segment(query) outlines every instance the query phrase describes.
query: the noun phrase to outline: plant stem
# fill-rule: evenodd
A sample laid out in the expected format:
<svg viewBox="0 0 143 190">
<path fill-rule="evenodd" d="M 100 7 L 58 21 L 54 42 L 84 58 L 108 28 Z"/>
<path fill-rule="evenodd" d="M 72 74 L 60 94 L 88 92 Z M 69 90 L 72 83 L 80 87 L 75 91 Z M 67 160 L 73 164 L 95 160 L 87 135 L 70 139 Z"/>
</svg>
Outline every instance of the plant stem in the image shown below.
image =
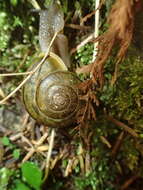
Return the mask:
<svg viewBox="0 0 143 190">
<path fill-rule="evenodd" d="M 27 72 L 19 73 L 4 73 L 0 74 L 0 77 L 11 76 L 16 76 L 23 75 L 27 75 L 31 73 L 31 71 Z"/>
<path fill-rule="evenodd" d="M 45 170 L 45 175 L 43 181 L 44 183 L 45 181 L 48 177 L 49 173 L 50 163 L 51 156 L 54 144 L 55 130 L 56 129 L 52 129 L 50 138 L 49 149 L 47 155 L 46 163 Z"/>
<path fill-rule="evenodd" d="M 95 40 L 98 36 L 99 34 L 99 10 L 100 0 L 95 0 L 95 11 L 96 9 L 95 16 L 95 20 L 94 35 Z M 98 49 L 98 42 L 96 42 L 95 44 L 94 42 L 94 46 L 93 57 L 92 62 L 94 62 L 95 61 Z"/>
</svg>

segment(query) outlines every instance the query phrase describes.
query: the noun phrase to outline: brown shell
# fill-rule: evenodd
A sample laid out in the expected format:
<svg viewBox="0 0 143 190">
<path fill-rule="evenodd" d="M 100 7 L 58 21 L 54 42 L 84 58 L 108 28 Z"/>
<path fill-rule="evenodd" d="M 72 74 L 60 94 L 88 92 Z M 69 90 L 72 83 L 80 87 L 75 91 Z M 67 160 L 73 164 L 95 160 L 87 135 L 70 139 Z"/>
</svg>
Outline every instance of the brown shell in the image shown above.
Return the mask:
<svg viewBox="0 0 143 190">
<path fill-rule="evenodd" d="M 63 62 L 57 63 L 57 61 L 54 54 L 50 55 L 50 56 L 42 66 L 38 69 L 36 73 L 35 72 L 29 80 L 28 80 L 23 89 L 23 100 L 26 108 L 29 113 L 37 122 L 41 123 L 50 127 L 61 127 L 70 125 L 75 119 L 75 116 L 79 108 L 79 90 L 76 85 L 80 83 L 80 81 L 74 73 L 67 71 L 66 67 L 62 66 Z M 33 64 L 31 69 L 33 69 L 38 63 Z"/>
</svg>

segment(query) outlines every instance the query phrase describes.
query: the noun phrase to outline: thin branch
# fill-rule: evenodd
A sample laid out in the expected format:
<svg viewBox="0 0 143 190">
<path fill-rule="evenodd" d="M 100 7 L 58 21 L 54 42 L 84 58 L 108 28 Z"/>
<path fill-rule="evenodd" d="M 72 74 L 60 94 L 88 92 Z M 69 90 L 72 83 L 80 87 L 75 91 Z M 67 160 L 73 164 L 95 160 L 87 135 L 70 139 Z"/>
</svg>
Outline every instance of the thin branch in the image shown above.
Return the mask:
<svg viewBox="0 0 143 190">
<path fill-rule="evenodd" d="M 22 137 L 25 141 L 26 142 L 31 146 L 30 150 L 27 151 L 29 151 L 23 159 L 22 162 L 24 162 L 30 159 L 35 152 L 36 152 L 46 151 L 47 150 L 47 146 L 46 145 L 42 145 L 46 138 L 47 138 L 48 134 L 49 133 L 45 133 L 37 142 L 30 142 L 26 137 L 22 136 Z"/>
<path fill-rule="evenodd" d="M 5 104 L 3 103 L 7 100 L 15 93 L 28 81 L 31 77 L 39 68 L 45 61 L 49 54 L 50 49 L 56 37 L 58 32 L 56 32 L 53 37 L 49 45 L 45 54 L 45 55 L 41 61 L 32 71 L 20 84 L 15 90 L 10 93 L 10 94 L 0 101 L 0 104 Z"/>
<path fill-rule="evenodd" d="M 68 163 L 64 173 L 64 177 L 68 177 L 69 175 L 72 171 L 73 161 L 74 163 L 75 158 L 70 158 L 68 161 Z"/>
<path fill-rule="evenodd" d="M 94 34 L 94 38 L 97 38 L 99 35 L 99 15 L 100 11 L 99 13 L 100 0 L 95 0 L 95 21 Z M 96 42 L 95 44 L 94 42 L 94 46 L 93 57 L 92 62 L 94 62 L 96 58 L 98 49 L 98 43 L 100 42 Z"/>
<path fill-rule="evenodd" d="M 88 19 L 92 17 L 94 14 L 95 16 L 96 11 L 101 9 L 102 5 L 103 5 L 105 0 L 101 0 L 101 1 L 98 8 L 97 6 L 97 9 L 96 9 L 82 18 L 81 23 L 82 26 L 87 20 Z"/>
<path fill-rule="evenodd" d="M 125 182 L 121 187 L 121 189 L 119 190 L 124 190 L 128 188 L 138 177 L 139 179 L 139 176 L 137 175 L 135 175 L 133 176 L 126 181 Z"/>
<path fill-rule="evenodd" d="M 47 155 L 46 164 L 45 171 L 45 175 L 43 181 L 44 182 L 48 177 L 50 165 L 50 161 L 53 148 L 54 144 L 55 130 L 56 129 L 52 129 L 50 138 L 49 149 Z"/>
<path fill-rule="evenodd" d="M 107 145 L 108 148 L 111 148 L 112 146 L 110 142 L 103 136 L 100 136 L 100 139 L 102 142 L 103 143 L 106 145 Z"/>
<path fill-rule="evenodd" d="M 69 27 L 73 29 L 80 30 L 87 30 L 91 29 L 91 26 L 83 26 L 75 24 L 66 24 L 65 27 Z"/>
<path fill-rule="evenodd" d="M 111 154 L 114 158 L 115 158 L 115 157 L 119 150 L 123 141 L 125 134 L 125 133 L 126 132 L 122 131 L 117 138 L 117 139 L 112 149 Z"/>
<path fill-rule="evenodd" d="M 0 88 L 0 95 L 3 99 L 5 96 L 5 94 L 1 87 Z"/>
<path fill-rule="evenodd" d="M 81 25 L 83 25 L 87 20 L 88 19 L 94 15 L 95 15 L 95 14 L 97 10 L 98 9 L 95 10 L 83 17 L 81 21 Z"/>
<path fill-rule="evenodd" d="M 93 40 L 94 38 L 94 34 L 92 34 L 90 35 L 79 44 L 74 48 L 70 51 L 70 53 L 71 55 L 81 48 L 82 47 Z"/>
<path fill-rule="evenodd" d="M 91 159 L 90 153 L 91 152 L 87 151 L 85 157 L 85 173 L 87 176 L 90 172 L 91 174 L 91 162 L 92 164 Z"/>
<path fill-rule="evenodd" d="M 17 73 L 4 73 L 0 74 L 0 77 L 11 76 L 16 76 L 23 75 L 27 75 L 32 73 L 32 71 L 28 71 L 30 72 Z"/>
<path fill-rule="evenodd" d="M 107 116 L 107 119 L 116 125 L 122 128 L 123 129 L 127 132 L 134 137 L 138 137 L 138 134 L 132 129 L 125 124 L 123 122 L 119 121 L 111 116 Z"/>
</svg>

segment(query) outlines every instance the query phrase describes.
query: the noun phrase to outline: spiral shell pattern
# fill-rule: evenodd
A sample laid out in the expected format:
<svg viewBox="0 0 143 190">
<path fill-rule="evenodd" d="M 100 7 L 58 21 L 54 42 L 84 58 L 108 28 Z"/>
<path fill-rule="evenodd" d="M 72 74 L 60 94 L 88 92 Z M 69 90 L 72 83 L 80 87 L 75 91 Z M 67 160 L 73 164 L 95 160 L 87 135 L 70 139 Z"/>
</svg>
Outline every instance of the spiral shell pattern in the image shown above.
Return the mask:
<svg viewBox="0 0 143 190">
<path fill-rule="evenodd" d="M 31 77 L 24 87 L 23 92 L 23 100 L 27 110 L 32 117 L 40 123 L 52 127 L 61 127 L 70 125 L 75 119 L 75 116 L 79 108 L 79 90 L 77 86 L 80 82 L 79 80 L 74 73 L 67 71 L 59 69 L 56 64 L 56 68 L 52 69 L 55 71 L 50 72 L 51 68 L 51 61 L 47 60 L 47 62 L 43 64 L 41 68 Z"/>
</svg>

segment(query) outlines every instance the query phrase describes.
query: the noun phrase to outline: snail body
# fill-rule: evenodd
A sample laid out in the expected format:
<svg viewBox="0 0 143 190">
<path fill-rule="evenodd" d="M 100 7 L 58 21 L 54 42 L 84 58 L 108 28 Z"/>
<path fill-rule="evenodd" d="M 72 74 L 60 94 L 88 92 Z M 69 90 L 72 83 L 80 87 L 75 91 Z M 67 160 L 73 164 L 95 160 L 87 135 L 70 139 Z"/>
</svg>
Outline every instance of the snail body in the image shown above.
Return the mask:
<svg viewBox="0 0 143 190">
<path fill-rule="evenodd" d="M 41 51 L 45 53 L 47 50 L 48 45 L 49 45 L 54 33 L 61 31 L 64 27 L 64 16 L 62 11 L 57 3 L 53 3 L 55 4 L 51 4 L 48 10 L 42 10 L 40 11 L 40 15 L 39 34 L 39 42 Z M 64 62 L 69 69 L 70 67 L 70 58 L 68 50 L 68 41 L 67 37 L 63 34 L 62 33 L 58 33 L 56 39 L 55 39 L 51 48 L 52 53 L 53 52 L 61 58 Z"/>
<path fill-rule="evenodd" d="M 66 38 L 60 34 L 59 35 L 53 44 L 52 48 L 52 52 L 50 52 L 48 57 L 45 61 L 41 66 L 30 78 L 24 86 L 23 91 L 23 101 L 25 105 L 26 109 L 33 118 L 39 123 L 52 127 L 61 127 L 70 125 L 75 120 L 75 116 L 80 107 L 79 98 L 79 90 L 76 86 L 81 82 L 74 73 L 68 71 L 68 66 L 69 62 L 67 50 L 67 45 Z M 60 10 L 58 6 L 55 4 L 50 7 L 48 11 L 45 10 L 40 13 L 40 25 L 39 38 L 41 50 L 42 51 L 41 56 L 38 56 L 37 61 L 31 66 L 29 70 L 33 70 L 38 64 L 44 56 L 50 42 L 55 32 L 59 32 L 63 28 L 64 24 L 63 15 Z M 58 55 L 56 54 L 58 50 Z M 63 62 L 66 61 L 66 64 Z"/>
</svg>

